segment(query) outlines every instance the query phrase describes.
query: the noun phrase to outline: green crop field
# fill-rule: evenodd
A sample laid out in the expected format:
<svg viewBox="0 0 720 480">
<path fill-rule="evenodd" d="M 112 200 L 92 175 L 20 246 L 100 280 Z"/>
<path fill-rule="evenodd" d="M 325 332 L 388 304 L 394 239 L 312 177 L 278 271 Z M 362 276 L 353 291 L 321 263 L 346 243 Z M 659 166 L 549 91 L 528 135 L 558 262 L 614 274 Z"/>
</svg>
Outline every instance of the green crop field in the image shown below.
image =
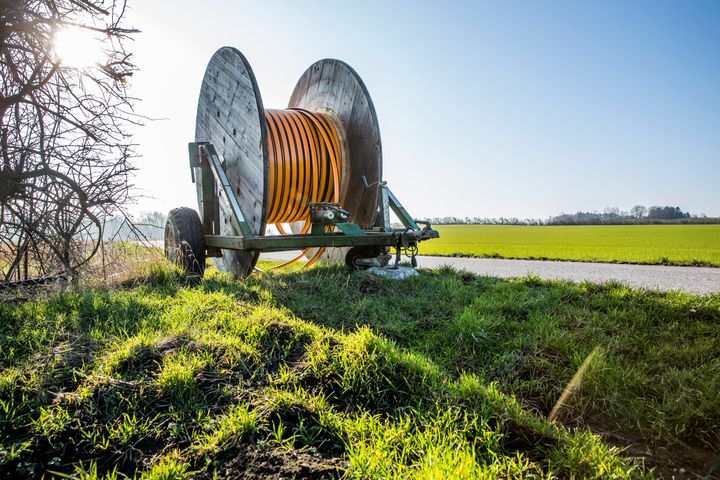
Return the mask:
<svg viewBox="0 0 720 480">
<path fill-rule="evenodd" d="M 520 226 L 498 225 L 440 225 L 436 227 L 442 238 L 422 243 L 419 253 L 429 255 L 452 255 L 503 258 L 564 260 L 656 264 L 720 266 L 720 225 L 635 225 L 601 226 Z"/>
<path fill-rule="evenodd" d="M 425 271 L 420 276 L 399 283 L 338 267 L 321 266 L 308 270 L 261 274 L 239 281 L 211 271 L 204 281 L 165 267 L 154 268 L 126 288 L 71 291 L 32 301 L 0 304 L 0 474 L 1 478 L 168 479 L 195 478 L 527 478 L 548 479 L 711 478 L 720 443 L 720 297 L 637 291 L 616 284 L 600 285 L 486 278 L 448 269 Z"/>
</svg>

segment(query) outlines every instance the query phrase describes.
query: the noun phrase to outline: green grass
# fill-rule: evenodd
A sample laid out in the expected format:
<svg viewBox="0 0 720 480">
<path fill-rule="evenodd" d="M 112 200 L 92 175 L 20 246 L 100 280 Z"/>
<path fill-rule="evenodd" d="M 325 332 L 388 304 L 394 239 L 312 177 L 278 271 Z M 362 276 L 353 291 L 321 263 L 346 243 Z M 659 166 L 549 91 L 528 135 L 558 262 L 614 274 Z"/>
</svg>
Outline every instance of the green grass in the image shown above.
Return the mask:
<svg viewBox="0 0 720 480">
<path fill-rule="evenodd" d="M 156 267 L 140 285 L 128 290 L 64 293 L 33 302 L 0 305 L 0 476 L 70 475 L 79 478 L 201 478 L 250 476 L 382 478 L 652 478 L 651 465 L 665 473 L 673 461 L 704 474 L 708 458 L 678 457 L 678 452 L 718 451 L 720 440 L 720 297 L 632 291 L 622 286 L 546 282 L 532 278 L 510 281 L 479 277 L 447 269 L 425 272 L 419 277 L 398 283 L 334 267 L 259 275 L 238 282 L 212 271 L 206 280 L 189 279 L 174 270 Z M 546 417 L 579 368 L 594 350 L 586 372 L 566 397 L 553 424 Z M 650 465 L 628 458 L 640 451 Z M 669 447 L 673 455 L 646 453 Z M 623 454 L 616 446 L 633 447 Z"/>
<path fill-rule="evenodd" d="M 654 264 L 720 266 L 720 225 L 623 225 L 601 226 L 520 226 L 486 225 L 441 225 L 435 227 L 440 233 L 440 239 L 425 242 L 420 245 L 420 253 L 427 255 L 447 255 L 526 259 L 539 259 Z"/>
</svg>

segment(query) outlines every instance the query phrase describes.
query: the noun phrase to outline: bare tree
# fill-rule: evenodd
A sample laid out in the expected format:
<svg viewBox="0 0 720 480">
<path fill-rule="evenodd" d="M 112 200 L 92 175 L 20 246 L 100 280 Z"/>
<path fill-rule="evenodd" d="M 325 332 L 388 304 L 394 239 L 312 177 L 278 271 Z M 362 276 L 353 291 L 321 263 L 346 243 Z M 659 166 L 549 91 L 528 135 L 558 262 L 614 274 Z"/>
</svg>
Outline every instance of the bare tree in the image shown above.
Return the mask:
<svg viewBox="0 0 720 480">
<path fill-rule="evenodd" d="M 134 154 L 127 129 L 139 121 L 132 108 L 133 100 L 126 91 L 126 80 L 136 70 L 124 43 L 135 30 L 122 27 L 126 4 L 123 0 L 0 0 L 0 152 L 0 272 L 5 279 L 52 274 L 62 272 L 73 275 L 97 253 L 102 243 L 103 219 L 111 215 L 124 214 L 123 206 L 127 202 Z M 98 57 L 91 65 L 73 65 L 66 62 L 58 39 L 68 32 L 82 35 L 91 43 L 97 43 Z M 65 49 L 80 49 L 87 45 L 65 45 Z"/>
<path fill-rule="evenodd" d="M 632 207 L 630 211 L 630 215 L 636 218 L 641 218 L 645 217 L 647 213 L 647 208 L 644 206 L 640 205 L 636 205 Z"/>
</svg>

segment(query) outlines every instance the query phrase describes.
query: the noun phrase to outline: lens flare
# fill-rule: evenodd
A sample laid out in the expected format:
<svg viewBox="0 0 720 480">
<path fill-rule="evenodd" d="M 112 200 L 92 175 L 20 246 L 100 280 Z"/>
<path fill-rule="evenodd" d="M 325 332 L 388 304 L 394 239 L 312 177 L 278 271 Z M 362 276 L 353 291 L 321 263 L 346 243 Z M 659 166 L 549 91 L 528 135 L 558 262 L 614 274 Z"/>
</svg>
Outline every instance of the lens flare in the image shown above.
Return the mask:
<svg viewBox="0 0 720 480">
<path fill-rule="evenodd" d="M 70 68 L 87 68 L 100 64 L 105 56 L 103 49 L 103 45 L 98 33 L 88 29 L 67 27 L 59 30 L 55 33 L 53 40 L 53 49 L 58 61 L 64 66 Z"/>
</svg>

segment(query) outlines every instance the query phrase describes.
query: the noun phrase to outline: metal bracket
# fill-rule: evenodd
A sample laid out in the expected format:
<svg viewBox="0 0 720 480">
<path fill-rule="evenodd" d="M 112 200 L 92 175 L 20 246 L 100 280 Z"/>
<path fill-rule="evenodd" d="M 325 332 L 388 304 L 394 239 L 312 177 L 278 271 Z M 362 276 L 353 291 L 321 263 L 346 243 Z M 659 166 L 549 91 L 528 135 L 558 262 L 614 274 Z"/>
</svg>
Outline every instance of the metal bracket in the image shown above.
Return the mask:
<svg viewBox="0 0 720 480">
<path fill-rule="evenodd" d="M 390 190 L 386 184 L 381 187 L 384 191 L 387 196 L 389 206 L 402 223 L 406 228 L 410 228 L 414 230 L 420 230 L 420 227 L 418 225 L 405 209 L 394 194 Z"/>
<path fill-rule="evenodd" d="M 189 160 L 192 184 L 196 182 L 195 172 L 195 168 L 201 168 L 201 164 L 199 148 L 200 143 L 190 142 L 188 145 Z"/>
<path fill-rule="evenodd" d="M 406 228 L 410 228 L 414 230 L 421 230 L 417 223 L 409 214 L 389 188 L 386 181 L 379 181 L 369 185 L 366 177 L 362 175 L 361 179 L 365 188 L 369 188 L 373 186 L 377 185 L 380 190 L 379 201 L 379 212 L 381 215 L 381 223 L 380 227 L 387 231 L 392 231 L 390 216 L 391 209 Z"/>
<path fill-rule="evenodd" d="M 220 233 L 219 216 L 219 201 L 216 190 L 214 177 L 212 173 L 207 159 L 207 155 L 202 154 L 201 147 L 206 142 L 192 142 L 188 144 L 189 161 L 192 181 L 197 184 L 197 190 L 199 202 L 200 216 L 202 221 L 203 233 L 206 235 L 215 235 Z M 222 257 L 222 252 L 220 248 L 206 247 L 207 256 L 214 257 Z"/>
<path fill-rule="evenodd" d="M 214 145 L 210 143 L 196 143 L 199 152 L 200 164 L 203 170 L 208 169 L 212 175 L 214 181 L 213 192 L 217 189 L 219 198 L 222 199 L 230 218 L 230 222 L 239 236 L 246 237 L 252 237 L 253 235 L 241 210 L 234 192 L 233 191 Z M 205 195 L 205 189 L 203 189 L 203 195 Z"/>
</svg>

